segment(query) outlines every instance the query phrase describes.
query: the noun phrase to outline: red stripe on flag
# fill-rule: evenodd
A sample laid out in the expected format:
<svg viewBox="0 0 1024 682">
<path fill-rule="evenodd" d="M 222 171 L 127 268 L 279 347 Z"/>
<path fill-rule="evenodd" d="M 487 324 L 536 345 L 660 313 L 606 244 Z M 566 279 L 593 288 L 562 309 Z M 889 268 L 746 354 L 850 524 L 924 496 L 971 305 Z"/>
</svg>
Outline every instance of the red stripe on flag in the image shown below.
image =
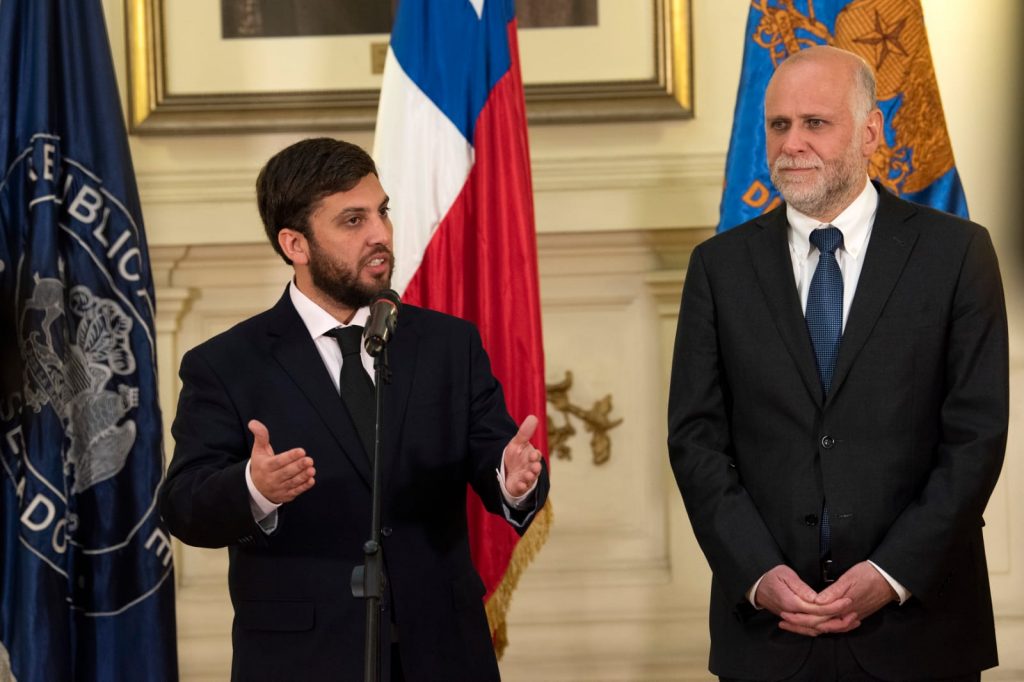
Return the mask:
<svg viewBox="0 0 1024 682">
<path fill-rule="evenodd" d="M 532 413 L 541 421 L 533 444 L 547 454 L 546 399 L 535 232 L 526 119 L 514 20 L 508 27 L 512 68 L 495 86 L 477 121 L 475 143 L 475 162 L 462 191 L 431 239 L 421 264 L 404 293 L 405 301 L 468 319 L 478 326 L 495 375 L 501 381 L 510 413 L 517 422 Z M 488 599 L 501 581 L 519 537 L 503 520 L 488 513 L 471 490 L 467 504 L 473 560 L 486 586 Z"/>
</svg>

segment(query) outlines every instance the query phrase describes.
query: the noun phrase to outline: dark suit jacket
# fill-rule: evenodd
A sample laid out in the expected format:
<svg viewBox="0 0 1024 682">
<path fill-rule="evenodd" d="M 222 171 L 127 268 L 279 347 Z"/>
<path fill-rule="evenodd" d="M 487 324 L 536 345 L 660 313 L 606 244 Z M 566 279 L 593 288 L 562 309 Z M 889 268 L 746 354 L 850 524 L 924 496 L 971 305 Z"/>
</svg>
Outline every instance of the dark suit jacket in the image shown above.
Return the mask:
<svg viewBox="0 0 1024 682">
<path fill-rule="evenodd" d="M 276 306 L 187 352 L 180 369 L 183 386 L 173 427 L 175 452 L 161 496 L 161 510 L 172 533 L 189 545 L 230 548 L 229 588 L 235 611 L 233 630 L 233 680 L 346 680 L 362 678 L 366 603 L 350 595 L 351 568 L 363 562 L 362 546 L 370 531 L 370 463 L 314 344 L 286 293 Z M 498 673 L 482 602 L 485 588 L 471 561 L 466 519 L 466 484 L 470 483 L 492 513 L 504 514 L 495 472 L 505 446 L 516 431 L 474 326 L 456 318 L 405 305 L 389 349 L 393 380 L 385 392 L 383 432 L 383 542 L 392 602 L 386 606 L 397 626 L 405 672 L 409 680 L 496 680 Z M 268 537 L 253 520 L 244 473 L 253 440 L 245 424 L 255 417 L 267 426 L 275 453 L 302 446 L 315 461 L 316 485 L 280 508 L 277 529 Z M 537 509 L 547 497 L 546 471 L 538 483 Z M 390 656 L 385 631 L 384 654 Z"/>
<path fill-rule="evenodd" d="M 844 333 L 829 395 L 823 401 L 816 364 L 794 280 L 784 206 L 701 244 L 692 256 L 683 292 L 669 399 L 669 447 L 672 466 L 698 540 L 712 568 L 710 669 L 719 676 L 778 680 L 798 670 L 812 640 L 780 630 L 773 613 L 753 610 L 744 596 L 760 576 L 779 563 L 792 567 L 813 589 L 821 590 L 818 517 L 823 497 L 829 501 L 833 558 L 841 571 L 863 560 L 872 560 L 913 593 L 905 605 L 889 604 L 847 636 L 852 652 L 870 674 L 884 678 L 946 677 L 990 667 L 997 663 L 993 621 L 981 529 L 982 513 L 1002 467 L 1008 419 L 1008 347 L 1004 300 L 994 251 L 984 227 L 898 199 L 880 188 L 879 207 Z"/>
</svg>

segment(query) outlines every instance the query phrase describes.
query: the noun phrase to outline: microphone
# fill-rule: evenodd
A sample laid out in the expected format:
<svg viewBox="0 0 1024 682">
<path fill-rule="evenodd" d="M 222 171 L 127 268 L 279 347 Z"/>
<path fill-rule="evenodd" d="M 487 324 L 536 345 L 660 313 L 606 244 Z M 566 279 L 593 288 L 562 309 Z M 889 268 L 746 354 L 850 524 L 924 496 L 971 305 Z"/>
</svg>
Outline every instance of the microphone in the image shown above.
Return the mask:
<svg viewBox="0 0 1024 682">
<path fill-rule="evenodd" d="M 393 289 L 386 289 L 375 296 L 370 306 L 370 314 L 364 334 L 364 346 L 370 356 L 375 357 L 380 354 L 394 332 L 397 324 L 397 317 L 400 306 L 400 297 Z"/>
</svg>

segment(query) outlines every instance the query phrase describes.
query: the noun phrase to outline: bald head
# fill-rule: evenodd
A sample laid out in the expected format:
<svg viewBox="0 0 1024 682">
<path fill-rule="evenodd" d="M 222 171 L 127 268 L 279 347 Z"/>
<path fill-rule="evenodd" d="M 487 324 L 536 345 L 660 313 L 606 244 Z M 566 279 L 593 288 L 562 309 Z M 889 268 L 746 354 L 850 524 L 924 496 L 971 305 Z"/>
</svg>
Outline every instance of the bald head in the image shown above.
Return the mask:
<svg viewBox="0 0 1024 682">
<path fill-rule="evenodd" d="M 872 68 L 860 55 L 832 46 L 820 45 L 798 51 L 785 59 L 776 70 L 769 84 L 782 74 L 783 78 L 788 70 L 801 65 L 814 65 L 826 73 L 831 73 L 836 78 L 841 78 L 849 87 L 851 112 L 860 123 L 867 115 L 876 108 L 876 78 Z"/>
</svg>

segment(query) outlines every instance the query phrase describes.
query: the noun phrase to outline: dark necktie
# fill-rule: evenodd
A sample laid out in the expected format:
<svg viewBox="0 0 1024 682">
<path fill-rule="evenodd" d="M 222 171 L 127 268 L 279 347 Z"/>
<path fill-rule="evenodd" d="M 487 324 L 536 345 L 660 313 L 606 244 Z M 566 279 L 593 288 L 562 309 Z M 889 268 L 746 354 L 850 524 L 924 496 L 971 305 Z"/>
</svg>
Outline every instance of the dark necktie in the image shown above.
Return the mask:
<svg viewBox="0 0 1024 682">
<path fill-rule="evenodd" d="M 374 441 L 375 415 L 375 393 L 373 383 L 363 366 L 360 354 L 360 347 L 362 340 L 363 326 L 352 325 L 345 327 L 338 327 L 325 333 L 336 339 L 342 351 L 342 364 L 340 372 L 340 394 L 356 429 L 368 457 L 372 457 Z"/>
<path fill-rule="evenodd" d="M 842 275 L 835 254 L 836 249 L 842 245 L 843 237 L 840 229 L 830 226 L 826 228 L 812 230 L 809 241 L 819 250 L 819 259 L 810 284 L 805 314 L 808 329 L 814 349 L 824 397 L 829 392 L 842 332 L 843 302 L 843 284 Z"/>
<path fill-rule="evenodd" d="M 842 333 L 843 299 L 843 284 L 842 275 L 834 252 L 842 245 L 843 237 L 840 229 L 830 226 L 811 231 L 810 241 L 819 251 L 819 260 L 810 284 L 805 314 L 808 329 L 814 349 L 822 388 L 823 397 L 827 395 L 830 388 Z M 828 558 L 831 545 L 830 523 L 827 502 L 823 501 L 819 542 L 822 559 Z"/>
</svg>

